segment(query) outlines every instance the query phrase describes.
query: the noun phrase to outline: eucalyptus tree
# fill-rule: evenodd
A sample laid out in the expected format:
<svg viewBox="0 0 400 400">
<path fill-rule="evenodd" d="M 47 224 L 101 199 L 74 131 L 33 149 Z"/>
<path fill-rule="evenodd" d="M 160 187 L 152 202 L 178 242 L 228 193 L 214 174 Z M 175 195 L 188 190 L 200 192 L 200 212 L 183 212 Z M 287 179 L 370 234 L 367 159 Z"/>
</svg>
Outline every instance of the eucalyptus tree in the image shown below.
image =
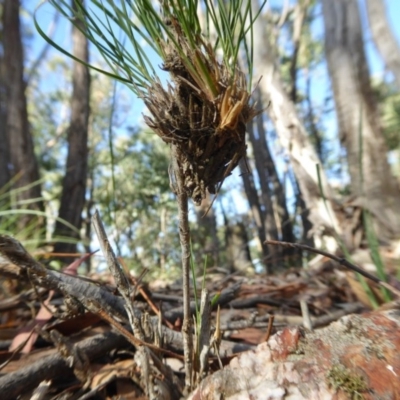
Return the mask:
<svg viewBox="0 0 400 400">
<path fill-rule="evenodd" d="M 266 110 L 275 127 L 278 138 L 289 159 L 308 212 L 308 218 L 312 224 L 312 234 L 317 244 L 324 243 L 331 250 L 335 250 L 337 246 L 335 235 L 340 233 L 339 219 L 334 209 L 334 204 L 332 197 L 332 191 L 314 146 L 309 137 L 304 124 L 297 111 L 296 106 L 285 87 L 283 76 L 279 62 L 279 57 L 273 23 L 267 19 L 269 14 L 265 13 L 254 22 L 254 47 L 258 49 L 254 58 L 254 72 L 263 76 L 259 86 L 265 102 L 270 102 L 270 106 Z M 257 7 L 258 2 L 253 0 L 253 6 Z"/>
<path fill-rule="evenodd" d="M 383 132 L 387 146 L 390 151 L 399 151 L 400 147 L 400 92 L 389 82 L 381 81 L 373 83 L 373 88 L 379 104 L 379 108 Z M 394 169 L 399 169 L 400 157 L 397 157 L 397 163 L 394 163 Z"/>
<path fill-rule="evenodd" d="M 398 89 L 400 90 L 400 47 L 388 20 L 384 0 L 366 0 L 368 20 L 374 42 L 387 67 L 393 74 Z"/>
<path fill-rule="evenodd" d="M 19 12 L 21 2 L 12 0 L 4 0 L 2 7 L 2 36 L 4 53 L 3 57 L 4 67 L 3 84 L 6 88 L 5 101 L 2 105 L 5 105 L 5 126 L 1 127 L 3 136 L 5 131 L 6 139 L 0 146 L 5 155 L 1 162 L 9 161 L 0 174 L 4 176 L 9 172 L 9 177 L 13 179 L 13 186 L 17 189 L 16 193 L 17 207 L 39 212 L 43 210 L 38 162 L 34 150 L 34 144 L 28 117 L 26 93 L 26 85 L 24 79 L 24 61 Z M 26 213 L 19 221 L 19 228 L 24 228 L 33 216 Z"/>
<path fill-rule="evenodd" d="M 207 261 L 207 265 L 214 266 L 219 265 L 219 261 L 221 260 L 220 253 L 222 253 L 219 239 L 216 215 L 213 208 L 211 208 L 212 198 L 209 193 L 199 206 L 195 207 L 196 213 L 196 225 L 198 231 L 196 237 L 192 242 L 197 242 L 198 246 L 201 250 L 201 259 L 205 254 Z M 197 264 L 202 265 L 202 261 Z"/>
<path fill-rule="evenodd" d="M 5 65 L 4 52 L 0 52 L 0 192 L 4 187 L 10 180 L 11 176 L 9 166 L 10 165 L 9 152 L 8 140 L 6 126 L 6 86 Z M 3 45 L 4 36 L 3 27 L 1 23 L 0 30 L 1 28 L 0 37 L 1 46 L 4 50 L 4 43 Z"/>
<path fill-rule="evenodd" d="M 267 135 L 264 123 L 266 118 L 260 113 L 255 120 L 248 123 L 247 129 L 252 147 L 255 167 L 254 171 L 258 177 L 260 197 L 259 203 L 263 206 L 260 210 L 261 220 L 265 234 L 263 237 L 272 240 L 280 239 L 284 241 L 292 242 L 295 240 L 292 222 L 288 211 L 286 198 L 283 186 L 278 176 L 277 170 L 267 140 Z M 264 246 L 262 248 L 265 267 L 267 272 L 272 269 L 277 269 L 282 267 L 284 257 L 293 255 L 293 249 L 288 251 L 287 250 Z M 257 106 L 260 111 L 263 110 L 264 105 L 261 93 L 260 88 L 256 88 L 255 93 L 257 100 Z M 248 191 L 248 184 L 245 183 L 246 195 L 253 204 L 255 199 L 251 200 L 252 194 L 252 190 Z M 261 244 L 265 240 L 261 238 Z"/>
<path fill-rule="evenodd" d="M 79 239 L 79 231 L 82 225 L 82 212 L 84 207 L 87 183 L 88 159 L 88 140 L 90 103 L 90 80 L 89 67 L 74 60 L 72 72 L 72 87 L 70 124 L 68 130 L 68 149 L 65 173 L 63 179 L 59 211 L 55 229 L 55 236 Z M 85 28 L 83 21 L 77 21 L 73 28 L 72 34 L 73 42 L 73 55 L 87 64 L 89 60 L 88 40 L 83 32 Z M 59 253 L 76 253 L 76 241 L 66 240 L 55 243 L 54 252 Z M 71 4 L 75 13 L 84 7 L 84 1 L 76 2 L 72 0 Z M 64 221 L 76 228 L 72 229 Z"/>
<path fill-rule="evenodd" d="M 398 183 L 392 174 L 387 157 L 387 149 L 382 130 L 378 113 L 378 105 L 371 86 L 369 71 L 366 56 L 364 50 L 364 41 L 358 4 L 357 0 L 338 0 L 334 2 L 327 0 L 322 0 L 325 29 L 325 49 L 328 66 L 335 102 L 340 138 L 345 147 L 349 173 L 351 180 L 351 192 L 355 199 L 354 203 L 371 212 L 381 239 L 391 239 L 400 237 L 400 191 Z"/>
<path fill-rule="evenodd" d="M 75 25 L 97 48 L 104 57 L 112 72 L 102 71 L 125 83 L 144 101 L 150 114 L 144 120 L 171 149 L 170 180 L 171 189 L 176 194 L 179 211 L 179 227 L 182 255 L 182 267 L 184 300 L 184 320 L 182 330 L 184 339 L 185 379 L 186 387 L 190 389 L 193 384 L 193 360 L 192 317 L 190 311 L 190 237 L 188 215 L 188 199 L 192 198 L 196 205 L 201 203 L 209 193 L 217 194 L 223 182 L 245 155 L 246 149 L 245 139 L 246 125 L 258 112 L 250 102 L 250 90 L 252 71 L 252 26 L 259 12 L 259 7 L 253 12 L 250 1 L 236 0 L 229 2 L 221 2 L 189 0 L 162 1 L 159 8 L 152 2 L 143 0 L 135 1 L 92 0 L 86 9 L 76 0 L 77 11 L 66 1 L 54 0 L 49 2 Z M 142 42 L 162 58 L 162 70 L 169 72 L 170 82 L 163 86 Z M 250 78 L 247 83 L 245 73 L 238 68 L 238 56 L 240 51 L 244 51 Z M 197 12 L 198 6 L 205 10 L 206 20 L 203 32 Z M 212 44 L 208 38 L 211 25 L 219 35 L 216 42 Z M 85 62 L 51 41 L 56 48 L 78 61 Z M 246 36 L 249 32 L 250 46 L 246 42 Z M 39 32 L 45 36 L 40 26 L 36 23 Z M 221 57 L 216 54 L 219 47 L 222 51 Z M 79 28 L 82 22 L 86 28 Z"/>
</svg>

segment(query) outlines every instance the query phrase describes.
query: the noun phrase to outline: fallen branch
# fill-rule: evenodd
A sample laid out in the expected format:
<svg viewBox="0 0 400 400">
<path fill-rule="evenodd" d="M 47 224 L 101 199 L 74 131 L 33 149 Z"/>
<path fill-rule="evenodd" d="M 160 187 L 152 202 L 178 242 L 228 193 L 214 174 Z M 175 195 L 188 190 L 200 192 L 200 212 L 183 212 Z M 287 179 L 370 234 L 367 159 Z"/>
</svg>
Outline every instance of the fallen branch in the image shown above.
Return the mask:
<svg viewBox="0 0 400 400">
<path fill-rule="evenodd" d="M 317 254 L 322 255 L 337 262 L 347 268 L 361 275 L 377 284 L 386 289 L 400 298 L 400 291 L 399 291 L 391 285 L 375 276 L 371 274 L 344 258 L 339 257 L 327 252 L 305 245 L 294 243 L 284 242 L 278 241 L 268 240 L 264 242 L 265 244 L 282 246 L 285 247 L 290 247 L 303 250 Z"/>
<path fill-rule="evenodd" d="M 57 353 L 44 358 L 15 372 L 10 373 L 0 378 L 1 396 L 2 400 L 13 400 L 23 393 L 33 389 L 39 385 L 44 380 L 52 380 L 67 373 L 72 370 L 61 354 Z M 120 348 L 129 346 L 128 342 L 123 337 L 116 333 L 112 332 L 108 332 L 85 340 L 77 344 L 78 351 L 84 352 L 90 361 L 103 355 L 116 348 Z"/>
<path fill-rule="evenodd" d="M 35 285 L 51 290 L 55 290 L 60 292 L 67 297 L 72 297 L 79 301 L 85 308 L 101 317 L 100 313 L 105 314 L 112 315 L 114 319 L 124 324 L 129 323 L 127 314 L 125 308 L 125 301 L 120 297 L 116 296 L 104 287 L 78 277 L 65 274 L 55 271 L 46 268 L 33 258 L 18 241 L 11 237 L 4 235 L 0 235 L 0 254 L 14 264 L 18 270 L 18 275 L 22 278 L 29 279 Z M 182 337 L 180 333 L 172 330 L 162 325 L 162 334 L 165 347 L 175 352 L 181 352 L 183 347 Z M 221 345 L 221 351 L 226 356 L 251 348 L 253 346 L 238 346 L 233 343 L 225 341 Z M 228 301 L 239 288 L 239 285 L 235 285 L 231 288 L 227 288 L 222 292 L 219 300 L 224 302 Z M 149 318 L 155 331 L 157 329 L 159 320 L 158 316 Z M 140 319 L 143 314 L 138 310 L 134 308 L 134 317 Z M 170 315 L 166 311 L 165 316 L 176 316 L 180 314 L 177 309 Z"/>
</svg>

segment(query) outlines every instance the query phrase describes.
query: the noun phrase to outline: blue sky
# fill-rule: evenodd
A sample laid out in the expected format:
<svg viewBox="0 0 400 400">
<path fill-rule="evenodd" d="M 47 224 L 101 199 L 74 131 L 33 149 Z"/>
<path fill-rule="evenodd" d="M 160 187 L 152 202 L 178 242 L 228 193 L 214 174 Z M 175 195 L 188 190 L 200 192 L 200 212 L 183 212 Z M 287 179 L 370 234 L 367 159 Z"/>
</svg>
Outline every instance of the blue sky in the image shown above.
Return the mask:
<svg viewBox="0 0 400 400">
<path fill-rule="evenodd" d="M 366 50 L 371 73 L 375 76 L 382 74 L 384 67 L 381 59 L 377 53 L 372 41 L 369 31 L 365 29 Z M 386 0 L 387 14 L 392 28 L 400 44 L 400 27 L 399 23 L 400 17 L 400 1 L 394 0 Z M 60 19 L 57 25 L 55 40 L 62 48 L 70 48 L 70 29 L 65 20 Z M 37 16 L 42 28 L 46 33 L 54 17 L 54 12 L 50 6 L 46 4 L 39 9 Z M 35 38 L 30 44 L 30 50 L 28 54 L 28 62 L 35 59 L 45 44 L 45 41 L 36 33 Z M 313 27 L 314 33 L 317 37 L 323 37 L 323 22 L 321 17 L 315 22 Z M 32 16 L 35 7 L 40 3 L 37 0 L 26 0 L 22 3 Z M 359 0 L 363 23 L 363 25 L 366 29 L 368 26 L 364 3 L 364 0 Z M 273 7 L 278 7 L 285 3 L 285 0 L 269 0 L 266 6 Z M 318 90 L 315 94 L 319 98 L 321 93 L 326 93 L 326 89 L 321 87 L 320 94 L 318 93 L 320 85 L 314 85 L 313 91 Z M 294 0 L 290 0 L 290 3 L 294 3 Z M 317 11 L 317 15 L 322 13 Z M 52 50 L 54 53 L 56 50 Z M 52 84 L 57 82 L 51 82 Z"/>
</svg>

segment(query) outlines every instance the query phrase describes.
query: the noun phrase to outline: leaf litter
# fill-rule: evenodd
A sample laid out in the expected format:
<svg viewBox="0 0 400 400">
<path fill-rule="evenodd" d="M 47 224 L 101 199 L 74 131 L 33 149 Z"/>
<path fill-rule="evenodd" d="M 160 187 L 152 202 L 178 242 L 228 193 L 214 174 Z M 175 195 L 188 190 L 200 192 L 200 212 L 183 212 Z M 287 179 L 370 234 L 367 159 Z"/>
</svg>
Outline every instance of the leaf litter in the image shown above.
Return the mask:
<svg viewBox="0 0 400 400">
<path fill-rule="evenodd" d="M 3 365 L 0 387 L 6 389 L 4 398 L 16 398 L 21 395 L 29 396 L 46 380 L 44 398 L 92 398 L 106 399 L 121 395 L 125 398 L 181 398 L 184 385 L 182 362 L 182 340 L 180 331 L 183 313 L 181 300 L 182 290 L 179 282 L 167 284 L 135 282 L 134 277 L 126 275 L 129 284 L 137 289 L 131 299 L 134 323 L 134 342 L 129 340 L 130 328 L 128 314 L 124 308 L 125 301 L 115 285 L 115 277 L 110 273 L 94 274 L 84 279 L 48 270 L 31 257 L 16 240 L 2 235 L 0 239 L 1 271 L 7 270 L 8 276 L 2 282 L 0 360 Z M 209 347 L 210 358 L 192 398 L 211 398 L 222 390 L 230 398 L 236 398 L 246 390 L 261 399 L 267 387 L 271 394 L 296 392 L 299 398 L 307 398 L 306 389 L 315 395 L 342 393 L 345 398 L 371 398 L 369 393 L 389 390 L 394 396 L 399 393 L 399 384 L 384 388 L 371 378 L 372 368 L 384 377 L 397 374 L 400 367 L 399 350 L 400 344 L 398 306 L 396 302 L 377 311 L 368 312 L 368 306 L 360 302 L 348 281 L 346 273 L 326 260 L 318 266 L 304 270 L 290 269 L 273 276 L 241 276 L 236 273 L 209 271 L 206 276 L 206 287 L 211 297 L 219 292 L 221 342 L 218 351 L 213 345 Z M 47 308 L 53 313 L 37 330 L 39 336 L 27 354 L 14 353 L 8 349 L 20 328 L 33 322 L 49 292 L 54 292 Z M 246 384 L 238 382 L 235 391 L 225 389 L 238 373 L 238 364 L 242 380 L 247 370 L 253 371 Z M 72 312 L 64 302 L 69 296 L 82 305 Z M 211 336 L 215 333 L 217 308 L 213 307 L 210 320 Z M 263 358 L 272 375 L 258 364 Z M 19 289 L 13 288 L 13 276 L 18 278 Z M 303 328 L 307 317 L 313 330 Z M 265 377 L 262 385 L 256 375 Z M 128 334 L 117 330 L 121 325 Z M 305 301 L 306 310 L 300 306 Z"/>
</svg>

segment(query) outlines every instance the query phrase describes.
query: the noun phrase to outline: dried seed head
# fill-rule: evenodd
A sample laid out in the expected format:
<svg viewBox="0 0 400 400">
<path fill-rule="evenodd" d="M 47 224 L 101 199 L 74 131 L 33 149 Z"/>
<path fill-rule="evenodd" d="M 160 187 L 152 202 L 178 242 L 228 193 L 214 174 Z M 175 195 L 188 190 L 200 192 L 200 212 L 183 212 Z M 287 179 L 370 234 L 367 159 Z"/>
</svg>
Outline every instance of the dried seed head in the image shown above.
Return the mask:
<svg viewBox="0 0 400 400">
<path fill-rule="evenodd" d="M 245 124 L 257 114 L 253 106 L 249 105 L 250 95 L 247 90 L 245 76 L 238 68 L 233 76 L 226 66 L 219 63 L 211 46 L 198 37 L 199 48 L 192 50 L 184 37 L 176 20 L 172 20 L 171 25 L 181 49 L 176 49 L 173 43 L 165 43 L 166 55 L 163 69 L 169 71 L 173 82 L 165 89 L 157 79 L 147 89 L 147 94 L 142 96 L 152 116 L 145 116 L 145 121 L 165 142 L 175 146 L 174 157 L 174 173 L 182 177 L 183 190 L 199 205 L 206 196 L 206 190 L 214 194 L 218 187 L 237 165 L 246 152 L 245 135 Z M 204 67 L 208 73 L 204 75 Z"/>
</svg>

